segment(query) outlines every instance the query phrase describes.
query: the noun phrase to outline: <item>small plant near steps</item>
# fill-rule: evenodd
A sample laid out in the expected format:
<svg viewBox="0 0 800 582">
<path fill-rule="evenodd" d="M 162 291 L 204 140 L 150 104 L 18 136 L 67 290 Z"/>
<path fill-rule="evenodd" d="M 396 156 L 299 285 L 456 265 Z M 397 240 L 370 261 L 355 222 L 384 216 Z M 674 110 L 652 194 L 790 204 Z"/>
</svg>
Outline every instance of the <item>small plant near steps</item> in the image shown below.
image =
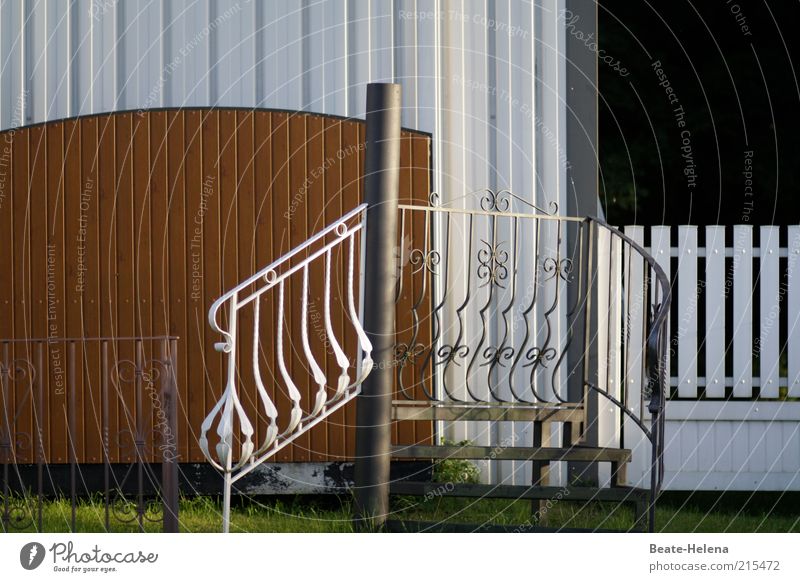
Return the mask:
<svg viewBox="0 0 800 582">
<path fill-rule="evenodd" d="M 435 460 L 432 476 L 434 482 L 446 484 L 449 483 L 455 484 L 466 483 L 479 483 L 481 471 L 479 467 L 470 460 L 462 459 L 447 458 Z M 443 446 L 459 447 L 470 446 L 473 444 L 471 440 L 464 440 L 456 442 L 446 439 L 442 439 L 441 444 Z"/>
</svg>

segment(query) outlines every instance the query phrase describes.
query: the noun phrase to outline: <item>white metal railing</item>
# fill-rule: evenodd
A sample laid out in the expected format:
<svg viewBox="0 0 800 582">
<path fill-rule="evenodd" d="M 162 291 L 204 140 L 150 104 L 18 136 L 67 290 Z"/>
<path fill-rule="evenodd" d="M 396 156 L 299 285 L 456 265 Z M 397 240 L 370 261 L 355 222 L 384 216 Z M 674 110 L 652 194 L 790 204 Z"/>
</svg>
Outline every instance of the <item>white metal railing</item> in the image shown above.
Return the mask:
<svg viewBox="0 0 800 582">
<path fill-rule="evenodd" d="M 796 276 L 800 265 L 800 226 L 767 226 L 737 225 L 732 227 L 718 226 L 658 226 L 647 229 L 641 226 L 626 226 L 623 232 L 646 247 L 672 280 L 675 299 L 671 313 L 673 321 L 668 354 L 673 399 L 719 399 L 727 397 L 749 399 L 800 398 L 800 277 Z M 704 238 L 702 247 L 698 238 L 701 232 Z M 753 245 L 756 231 L 759 244 Z M 646 230 L 650 231 L 645 245 Z M 786 237 L 781 241 L 782 229 Z"/>
<path fill-rule="evenodd" d="M 209 310 L 209 325 L 224 338 L 214 347 L 226 356 L 226 384 L 224 392 L 202 424 L 199 444 L 208 461 L 226 474 L 226 512 L 229 505 L 230 485 L 357 395 L 361 384 L 372 369 L 372 346 L 364 330 L 356 297 L 361 280 L 363 241 L 357 240 L 365 231 L 366 204 L 362 204 L 217 299 Z M 323 273 L 323 299 L 324 341 L 338 367 L 338 375 L 334 385 L 329 387 L 322 363 L 315 356 L 309 332 L 310 295 L 312 291 L 311 269 L 321 269 Z M 276 403 L 266 386 L 262 371 L 264 344 L 274 341 L 275 377 L 267 380 L 276 390 L 283 388 L 290 404 L 289 418 L 281 425 Z M 248 416 L 240 398 L 240 385 L 243 381 L 253 383 L 266 425 L 259 443 L 255 442 L 254 420 Z M 345 342 L 334 333 L 333 314 L 336 307 L 343 310 L 356 334 L 358 349 L 348 357 Z M 277 293 L 274 300 L 275 332 L 266 336 L 261 320 L 260 303 L 269 292 Z M 286 321 L 298 301 L 300 317 L 300 347 L 296 348 Z M 331 283 L 337 271 L 341 272 L 346 288 L 342 290 L 342 305 L 332 305 Z M 312 403 L 304 403 L 298 384 L 300 375 L 307 375 L 316 387 Z M 218 438 L 214 453 L 210 450 L 209 432 L 215 424 Z M 302 291 L 287 297 L 286 289 L 291 279 Z M 241 329 L 242 311 L 249 308 L 247 322 L 253 329 Z M 302 360 L 301 364 L 290 368 L 290 357 Z M 234 459 L 236 439 L 239 443 L 238 458 Z M 250 353 L 244 353 L 242 344 L 246 341 Z M 223 311 L 225 324 L 220 322 Z"/>
</svg>

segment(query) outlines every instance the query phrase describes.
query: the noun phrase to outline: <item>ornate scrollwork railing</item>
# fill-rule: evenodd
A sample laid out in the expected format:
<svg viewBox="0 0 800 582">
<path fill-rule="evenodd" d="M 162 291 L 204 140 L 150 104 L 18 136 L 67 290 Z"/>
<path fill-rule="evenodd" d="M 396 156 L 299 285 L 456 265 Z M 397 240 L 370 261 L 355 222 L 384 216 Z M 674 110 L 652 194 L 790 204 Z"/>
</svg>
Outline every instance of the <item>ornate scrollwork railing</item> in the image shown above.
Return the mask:
<svg viewBox="0 0 800 582">
<path fill-rule="evenodd" d="M 358 394 L 361 384 L 372 369 L 372 347 L 363 328 L 357 306 L 360 265 L 360 237 L 364 231 L 366 205 L 360 205 L 320 232 L 221 296 L 209 310 L 209 326 L 224 338 L 214 346 L 225 355 L 226 385 L 220 398 L 202 424 L 199 444 L 208 461 L 227 475 L 226 496 L 230 485 Z M 209 433 L 216 423 L 217 442 L 213 450 Z M 255 394 L 248 405 L 242 393 Z"/>
<path fill-rule="evenodd" d="M 400 275 L 397 286 L 398 320 L 396 359 L 397 406 L 406 402 L 433 406 L 563 408 L 586 410 L 586 399 L 595 394 L 617 407 L 618 435 L 623 424 L 632 423 L 653 443 L 655 485 L 660 486 L 663 431 L 667 319 L 670 297 L 669 282 L 660 266 L 639 244 L 599 219 L 560 216 L 555 202 L 545 210 L 508 191 L 481 190 L 442 205 L 438 193 L 430 195 L 430 206 L 400 205 Z"/>
</svg>

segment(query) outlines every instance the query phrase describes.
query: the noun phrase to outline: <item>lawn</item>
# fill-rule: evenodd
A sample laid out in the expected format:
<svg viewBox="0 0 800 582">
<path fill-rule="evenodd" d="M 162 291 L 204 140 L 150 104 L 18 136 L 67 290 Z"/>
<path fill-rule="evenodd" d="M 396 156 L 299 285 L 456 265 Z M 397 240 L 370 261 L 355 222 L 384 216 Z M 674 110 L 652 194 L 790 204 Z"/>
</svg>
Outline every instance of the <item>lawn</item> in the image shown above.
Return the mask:
<svg viewBox="0 0 800 582">
<path fill-rule="evenodd" d="M 800 518 L 796 509 L 799 505 L 797 494 L 764 494 L 752 495 L 744 493 L 713 494 L 709 493 L 693 494 L 665 493 L 657 507 L 657 530 L 664 532 L 800 532 Z M 329 496 L 244 498 L 233 505 L 231 532 L 352 532 L 350 497 Z M 455 523 L 517 525 L 529 522 L 531 514 L 531 502 L 490 499 L 475 500 L 461 499 L 395 497 L 392 502 L 392 518 L 431 521 L 449 520 Z M 587 505 L 561 500 L 548 511 L 549 526 L 578 528 L 627 529 L 632 522 L 632 512 L 629 507 L 598 503 Z M 181 532 L 218 532 L 221 522 L 219 501 L 210 496 L 182 500 L 180 508 Z M 104 532 L 104 506 L 98 499 L 82 500 L 77 509 L 77 532 Z M 50 532 L 68 532 L 71 516 L 69 500 L 55 500 L 46 502 L 43 509 L 44 530 Z M 137 531 L 136 523 L 122 524 L 112 519 L 112 531 Z M 160 531 L 160 523 L 146 522 L 146 531 Z M 32 526 L 22 531 L 34 531 Z"/>
</svg>

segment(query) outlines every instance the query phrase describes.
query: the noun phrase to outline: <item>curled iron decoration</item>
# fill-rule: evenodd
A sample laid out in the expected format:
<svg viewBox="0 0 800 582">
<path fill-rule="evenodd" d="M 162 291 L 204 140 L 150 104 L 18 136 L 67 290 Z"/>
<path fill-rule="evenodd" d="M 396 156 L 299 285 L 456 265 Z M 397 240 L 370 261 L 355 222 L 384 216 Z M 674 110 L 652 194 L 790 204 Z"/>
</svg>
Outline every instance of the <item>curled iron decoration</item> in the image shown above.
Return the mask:
<svg viewBox="0 0 800 582">
<path fill-rule="evenodd" d="M 480 206 L 483 211 L 488 212 L 508 212 L 511 208 L 511 199 L 513 195 L 507 190 L 494 191 L 489 189 L 482 191 L 483 194 L 480 200 Z"/>
<path fill-rule="evenodd" d="M 125 496 L 120 487 L 109 492 L 109 498 L 108 505 L 111 513 L 117 522 L 124 524 L 132 523 L 137 520 L 139 513 L 136 501 Z"/>
<path fill-rule="evenodd" d="M 12 530 L 23 530 L 31 527 L 34 523 L 34 512 L 26 497 L 9 494 L 4 500 L 5 505 L 2 509 L 2 520 L 5 531 Z"/>
<path fill-rule="evenodd" d="M 477 256 L 479 263 L 477 270 L 478 279 L 486 280 L 481 286 L 495 285 L 501 288 L 505 288 L 500 282 L 508 278 L 508 269 L 506 265 L 509 259 L 509 252 L 503 249 L 502 250 L 503 242 L 492 244 L 482 239 L 481 242 L 487 247 L 478 250 Z"/>
<path fill-rule="evenodd" d="M 458 358 L 464 358 L 468 357 L 470 350 L 468 346 L 463 344 L 453 346 L 453 345 L 444 344 L 439 349 L 437 353 L 440 359 L 434 365 L 448 364 L 452 363 L 457 366 L 461 366 L 456 360 Z"/>
<path fill-rule="evenodd" d="M 542 281 L 548 281 L 556 277 L 558 277 L 566 282 L 572 282 L 574 279 L 573 273 L 574 269 L 573 260 L 570 258 L 557 259 L 552 257 L 548 257 L 543 262 L 542 268 L 544 272 L 548 274 Z"/>
<path fill-rule="evenodd" d="M 525 354 L 526 363 L 522 367 L 539 366 L 543 368 L 548 368 L 545 362 L 549 362 L 555 359 L 557 355 L 556 349 L 552 347 L 543 348 L 535 347 L 531 347 Z"/>
<path fill-rule="evenodd" d="M 442 195 L 438 192 L 434 191 L 429 194 L 428 201 L 430 207 L 436 209 L 447 207 L 458 201 L 478 197 L 480 211 L 491 213 L 512 213 L 514 201 L 527 207 L 544 216 L 557 216 L 559 209 L 559 204 L 555 201 L 547 201 L 547 210 L 515 194 L 511 190 L 505 189 L 496 190 L 484 187 L 450 199 L 446 203 L 442 199 Z"/>
<path fill-rule="evenodd" d="M 409 256 L 409 262 L 414 268 L 412 273 L 415 274 L 424 268 L 425 269 L 432 274 L 438 274 L 437 268 L 441 261 L 441 256 L 439 252 L 435 250 L 430 250 L 426 252 L 420 249 L 413 249 Z"/>
<path fill-rule="evenodd" d="M 11 427 L 16 427 L 20 416 L 32 398 L 34 383 L 36 379 L 37 370 L 29 360 L 22 358 L 12 360 L 8 366 L 0 362 L 0 376 L 5 377 L 7 381 L 15 384 L 24 382 L 26 387 L 21 398 L 16 404 L 15 410 L 11 411 L 14 415 L 7 418 L 0 418 L 0 425 L 7 424 L 6 430 L 8 431 L 7 437 L 9 441 L 8 446 L 13 445 L 14 454 L 21 455 L 33 448 L 33 432 L 19 431 Z M 0 404 L 3 408 L 2 414 L 6 415 L 5 407 L 9 404 L 3 400 Z"/>
<path fill-rule="evenodd" d="M 395 346 L 395 360 L 398 366 L 404 367 L 407 364 L 415 365 L 415 358 L 423 354 L 425 350 L 425 346 L 420 343 L 416 343 L 410 346 L 406 343 L 400 343 Z"/>
<path fill-rule="evenodd" d="M 32 385 L 36 378 L 36 368 L 29 360 L 22 358 L 16 358 L 7 366 L 0 362 L 0 375 L 4 375 L 12 382 L 16 382 L 26 380 Z"/>
<path fill-rule="evenodd" d="M 495 346 L 488 346 L 483 352 L 483 356 L 486 361 L 480 366 L 488 366 L 493 364 L 505 367 L 504 361 L 510 360 L 514 357 L 515 351 L 513 347 L 509 346 L 493 347 Z"/>
</svg>

